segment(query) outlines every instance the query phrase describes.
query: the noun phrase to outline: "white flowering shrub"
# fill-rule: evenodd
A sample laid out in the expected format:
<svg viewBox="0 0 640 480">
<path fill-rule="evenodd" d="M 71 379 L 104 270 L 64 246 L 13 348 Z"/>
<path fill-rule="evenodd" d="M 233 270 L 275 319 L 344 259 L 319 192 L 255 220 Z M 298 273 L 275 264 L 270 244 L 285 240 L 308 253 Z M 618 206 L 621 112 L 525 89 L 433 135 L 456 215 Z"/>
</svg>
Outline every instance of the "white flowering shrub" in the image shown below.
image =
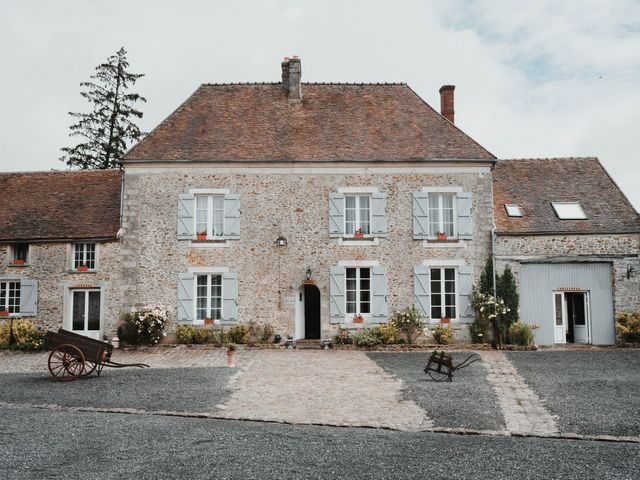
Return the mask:
<svg viewBox="0 0 640 480">
<path fill-rule="evenodd" d="M 475 313 L 475 322 L 469 327 L 473 343 L 482 343 L 489 340 L 490 333 L 492 324 L 496 318 L 502 321 L 503 317 L 510 312 L 510 309 L 500 297 L 496 299 L 490 294 L 483 294 L 475 288 L 472 294 L 472 303 Z"/>
<path fill-rule="evenodd" d="M 413 305 L 402 311 L 396 311 L 389 322 L 390 327 L 394 329 L 398 332 L 404 334 L 408 343 L 412 344 L 422 335 L 425 324 L 420 311 Z"/>
<path fill-rule="evenodd" d="M 155 306 L 147 305 L 140 309 L 132 308 L 132 311 L 124 316 L 124 328 L 119 329 L 119 335 L 121 330 L 127 338 L 122 338 L 125 342 L 133 344 L 143 344 L 156 345 L 166 335 L 165 330 L 167 319 L 167 311 L 161 306 Z"/>
</svg>

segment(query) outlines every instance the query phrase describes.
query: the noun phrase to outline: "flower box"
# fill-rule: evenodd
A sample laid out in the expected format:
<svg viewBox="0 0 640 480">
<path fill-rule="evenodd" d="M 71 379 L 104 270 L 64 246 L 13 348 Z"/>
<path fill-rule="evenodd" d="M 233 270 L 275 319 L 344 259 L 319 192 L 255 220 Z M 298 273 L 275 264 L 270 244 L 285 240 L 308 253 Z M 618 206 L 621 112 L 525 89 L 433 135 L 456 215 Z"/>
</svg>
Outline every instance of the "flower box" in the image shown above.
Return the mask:
<svg viewBox="0 0 640 480">
<path fill-rule="evenodd" d="M 85 272 L 89 270 L 88 266 L 78 266 L 77 269 L 78 272 Z"/>
<path fill-rule="evenodd" d="M 437 236 L 436 237 L 438 241 L 446 241 L 448 237 L 447 236 L 444 232 L 437 232 Z"/>
<path fill-rule="evenodd" d="M 5 310 L 0 310 L 0 317 L 7 317 L 9 316 L 9 312 Z"/>
<path fill-rule="evenodd" d="M 449 324 L 451 323 L 451 319 L 448 317 L 443 317 L 440 319 L 440 323 L 443 324 Z"/>
<path fill-rule="evenodd" d="M 364 238 L 364 234 L 361 232 L 357 232 L 355 233 L 354 234 L 354 239 L 362 239 Z"/>
<path fill-rule="evenodd" d="M 357 315 L 353 317 L 353 323 L 357 323 L 360 324 L 364 323 L 364 318 L 361 316 L 363 315 Z"/>
<path fill-rule="evenodd" d="M 205 231 L 201 231 L 203 232 L 197 232 L 196 237 L 197 240 L 199 241 L 203 241 L 207 240 L 207 232 Z"/>
<path fill-rule="evenodd" d="M 211 318 L 205 318 L 204 321 L 204 325 L 207 326 L 213 326 L 214 324 L 214 320 Z"/>
<path fill-rule="evenodd" d="M 12 265 L 25 265 L 25 260 L 21 259 L 16 259 L 12 261 Z"/>
</svg>

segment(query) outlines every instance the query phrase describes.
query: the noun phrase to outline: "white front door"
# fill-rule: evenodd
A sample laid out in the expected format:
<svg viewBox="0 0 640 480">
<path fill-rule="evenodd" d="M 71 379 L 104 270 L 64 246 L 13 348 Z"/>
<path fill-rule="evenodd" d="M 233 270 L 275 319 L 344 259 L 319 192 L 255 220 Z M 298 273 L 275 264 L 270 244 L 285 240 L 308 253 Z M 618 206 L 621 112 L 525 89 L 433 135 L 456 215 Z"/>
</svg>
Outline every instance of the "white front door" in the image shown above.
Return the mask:
<svg viewBox="0 0 640 480">
<path fill-rule="evenodd" d="M 75 289 L 71 291 L 71 331 L 99 340 L 101 340 L 101 292 L 97 289 Z"/>
<path fill-rule="evenodd" d="M 564 298 L 564 294 L 561 292 L 554 292 L 554 339 L 555 343 L 566 343 L 566 327 L 567 323 L 566 318 L 566 311 Z"/>
<path fill-rule="evenodd" d="M 575 293 L 567 294 L 567 305 L 568 319 L 571 323 L 573 327 L 573 341 L 576 343 L 589 343 L 588 320 L 588 294 L 585 292 L 577 292 Z"/>
</svg>

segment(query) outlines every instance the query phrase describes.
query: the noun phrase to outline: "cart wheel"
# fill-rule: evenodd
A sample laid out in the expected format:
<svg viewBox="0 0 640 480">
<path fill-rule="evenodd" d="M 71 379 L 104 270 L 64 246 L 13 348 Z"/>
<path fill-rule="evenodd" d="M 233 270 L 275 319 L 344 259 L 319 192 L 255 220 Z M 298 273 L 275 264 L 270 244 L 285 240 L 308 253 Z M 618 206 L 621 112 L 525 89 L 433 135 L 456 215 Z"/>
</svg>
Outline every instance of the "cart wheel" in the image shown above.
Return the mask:
<svg viewBox="0 0 640 480">
<path fill-rule="evenodd" d="M 67 344 L 56 346 L 51 352 L 48 361 L 48 367 L 51 374 L 57 381 L 72 381 L 81 377 L 85 367 L 85 360 L 82 351 L 73 345 Z"/>
<path fill-rule="evenodd" d="M 440 382 L 447 381 L 451 381 L 451 379 L 448 373 L 444 371 L 440 372 L 429 369 L 427 372 L 429 376 L 433 381 Z"/>
<path fill-rule="evenodd" d="M 88 361 L 85 361 L 85 369 L 83 373 L 82 374 L 83 377 L 86 377 L 93 373 L 97 366 L 97 363 L 92 362 Z"/>
</svg>

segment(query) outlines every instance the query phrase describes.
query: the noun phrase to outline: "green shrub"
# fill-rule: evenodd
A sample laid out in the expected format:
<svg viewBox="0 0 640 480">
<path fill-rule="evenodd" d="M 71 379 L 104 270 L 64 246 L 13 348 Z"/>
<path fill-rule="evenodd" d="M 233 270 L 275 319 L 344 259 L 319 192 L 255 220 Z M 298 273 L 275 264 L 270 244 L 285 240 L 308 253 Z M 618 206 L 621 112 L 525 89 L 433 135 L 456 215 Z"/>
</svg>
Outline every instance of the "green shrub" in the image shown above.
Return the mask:
<svg viewBox="0 0 640 480">
<path fill-rule="evenodd" d="M 228 336 L 229 342 L 237 344 L 247 344 L 249 330 L 247 326 L 242 324 L 238 324 L 231 327 L 228 332 Z"/>
<path fill-rule="evenodd" d="M 391 322 L 390 323 L 382 324 L 378 328 L 381 340 L 383 344 L 387 345 L 392 344 L 396 344 L 399 332 L 397 327 L 395 323 Z"/>
<path fill-rule="evenodd" d="M 434 340 L 439 344 L 450 344 L 453 339 L 453 333 L 452 329 L 447 326 L 441 325 L 437 325 L 434 330 L 432 335 Z"/>
<path fill-rule="evenodd" d="M 181 324 L 176 327 L 176 337 L 177 343 L 182 344 L 193 344 L 194 334 L 196 329 L 193 325 Z"/>
<path fill-rule="evenodd" d="M 8 321 L 0 321 L 0 348 L 7 348 L 10 346 L 11 334 L 11 322 L 7 320 Z"/>
<path fill-rule="evenodd" d="M 624 340 L 630 342 L 640 342 L 640 311 L 633 312 L 629 311 L 619 313 L 616 317 L 616 329 L 619 335 L 621 335 Z"/>
<path fill-rule="evenodd" d="M 338 333 L 334 336 L 333 341 L 336 344 L 348 345 L 353 343 L 353 339 L 348 329 L 341 327 L 339 327 Z"/>
<path fill-rule="evenodd" d="M 223 330 L 213 329 L 209 328 L 183 324 L 178 326 L 176 329 L 176 338 L 178 343 L 183 344 L 213 344 L 219 346 L 225 345 L 228 341 L 227 332 Z"/>
<path fill-rule="evenodd" d="M 509 342 L 513 344 L 522 345 L 527 346 L 533 344 L 534 339 L 534 335 L 531 326 L 519 320 L 509 325 L 507 332 L 507 337 Z"/>
<path fill-rule="evenodd" d="M 247 327 L 247 344 L 265 344 L 270 342 L 274 336 L 275 332 L 274 328 L 268 324 L 263 324 L 252 321 L 250 321 Z"/>
<path fill-rule="evenodd" d="M 148 305 L 139 310 L 133 308 L 131 312 L 124 315 L 123 320 L 122 332 L 124 336 L 120 338 L 121 328 L 118 329 L 119 338 L 124 339 L 125 343 L 136 344 L 143 344 L 156 345 L 165 335 L 164 331 L 167 319 L 167 312 L 160 307 Z"/>
<path fill-rule="evenodd" d="M 41 350 L 44 346 L 44 339 L 45 333 L 37 330 L 34 324 L 30 320 L 22 319 L 13 319 L 13 333 L 15 341 L 15 347 L 22 350 Z"/>
<path fill-rule="evenodd" d="M 382 340 L 379 328 L 377 327 L 372 327 L 368 328 L 364 328 L 357 333 L 353 337 L 353 341 L 354 345 L 361 347 L 371 347 L 382 344 Z"/>
<path fill-rule="evenodd" d="M 133 324 L 126 321 L 119 325 L 117 332 L 118 337 L 120 342 L 131 345 L 137 345 L 139 342 L 139 336 L 137 328 Z"/>
<path fill-rule="evenodd" d="M 413 305 L 402 311 L 395 312 L 389 324 L 394 326 L 400 332 L 405 336 L 408 343 L 413 344 L 418 337 L 423 334 L 425 323 L 422 319 L 422 315 L 417 308 Z"/>
</svg>

